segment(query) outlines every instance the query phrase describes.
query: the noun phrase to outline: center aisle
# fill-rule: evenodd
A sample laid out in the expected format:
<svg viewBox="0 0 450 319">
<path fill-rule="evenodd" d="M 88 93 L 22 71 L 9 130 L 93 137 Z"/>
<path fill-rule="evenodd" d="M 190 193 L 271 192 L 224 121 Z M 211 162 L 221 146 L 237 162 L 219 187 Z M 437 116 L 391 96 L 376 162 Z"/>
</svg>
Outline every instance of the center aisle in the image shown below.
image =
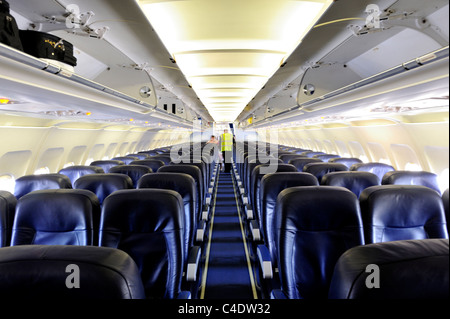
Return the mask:
<svg viewBox="0 0 450 319">
<path fill-rule="evenodd" d="M 213 208 L 207 246 L 205 267 L 203 273 L 202 287 L 200 299 L 258 299 L 253 273 L 242 224 L 238 201 L 233 183 L 233 179 L 231 173 L 219 173 L 219 179 L 217 191 Z"/>
</svg>

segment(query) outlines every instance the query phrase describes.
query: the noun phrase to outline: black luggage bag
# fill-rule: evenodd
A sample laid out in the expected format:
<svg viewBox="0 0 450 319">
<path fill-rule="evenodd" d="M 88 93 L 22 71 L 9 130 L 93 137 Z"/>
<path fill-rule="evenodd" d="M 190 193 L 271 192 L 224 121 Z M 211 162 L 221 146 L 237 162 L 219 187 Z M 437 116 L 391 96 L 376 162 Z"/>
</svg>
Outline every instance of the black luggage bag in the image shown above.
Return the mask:
<svg viewBox="0 0 450 319">
<path fill-rule="evenodd" d="M 73 45 L 70 43 L 58 37 L 51 34 L 41 32 L 26 30 L 20 30 L 20 36 L 24 52 L 38 58 L 49 59 L 55 60 L 73 66 L 77 66 L 77 60 L 74 54 Z"/>
<path fill-rule="evenodd" d="M 5 0 L 0 0 L 0 42 L 7 45 L 19 50 L 23 51 L 23 48 L 19 34 L 19 31 L 17 23 L 14 17 L 10 13 L 10 8 L 9 3 Z"/>
</svg>

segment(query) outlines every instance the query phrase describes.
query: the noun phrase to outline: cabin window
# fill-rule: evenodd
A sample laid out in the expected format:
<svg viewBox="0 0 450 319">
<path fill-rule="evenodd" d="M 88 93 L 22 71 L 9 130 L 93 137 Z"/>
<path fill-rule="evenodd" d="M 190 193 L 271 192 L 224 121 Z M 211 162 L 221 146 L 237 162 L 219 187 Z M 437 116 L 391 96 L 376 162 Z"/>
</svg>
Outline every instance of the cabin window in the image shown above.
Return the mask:
<svg viewBox="0 0 450 319">
<path fill-rule="evenodd" d="M 70 167 L 75 166 L 75 163 L 73 162 L 68 162 L 70 163 L 66 163 L 63 167 L 63 168 L 67 168 Z"/>
<path fill-rule="evenodd" d="M 422 170 L 422 166 L 416 154 L 412 148 L 407 145 L 395 144 L 391 144 L 391 150 L 396 163 L 397 168 L 401 170 L 405 170 L 420 171 Z"/>
<path fill-rule="evenodd" d="M 361 159 L 362 161 L 366 163 L 369 162 L 369 159 L 361 144 L 359 142 L 355 141 L 350 141 L 348 144 L 351 151 L 353 157 Z"/>
<path fill-rule="evenodd" d="M 86 162 L 85 161 L 85 165 L 87 165 L 88 166 L 92 164 L 90 163 L 94 162 L 94 159 L 93 158 L 88 158 Z"/>
<path fill-rule="evenodd" d="M 387 153 L 385 149 L 381 144 L 375 143 L 367 143 L 368 148 L 373 162 L 376 162 L 389 165 L 393 165 L 392 164 Z"/>
<path fill-rule="evenodd" d="M 449 173 L 449 169 L 447 168 L 438 176 L 438 180 L 439 186 L 441 190 L 441 193 L 444 193 L 449 187 L 449 177 L 450 179 Z"/>
<path fill-rule="evenodd" d="M 13 194 L 14 193 L 15 185 L 15 180 L 14 176 L 7 174 L 0 176 L 0 190 L 7 191 Z"/>
</svg>

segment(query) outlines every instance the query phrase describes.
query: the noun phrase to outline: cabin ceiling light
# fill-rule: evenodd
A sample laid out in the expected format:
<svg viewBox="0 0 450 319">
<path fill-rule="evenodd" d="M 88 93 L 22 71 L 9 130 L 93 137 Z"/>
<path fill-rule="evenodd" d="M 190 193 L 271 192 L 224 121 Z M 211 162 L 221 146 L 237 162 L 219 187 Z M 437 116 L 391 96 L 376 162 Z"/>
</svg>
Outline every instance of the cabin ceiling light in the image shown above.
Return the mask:
<svg viewBox="0 0 450 319">
<path fill-rule="evenodd" d="M 249 103 L 298 46 L 307 34 L 333 2 L 333 0 L 311 0 L 307 1 L 293 0 L 145 0 L 136 0 L 166 47 L 203 103 L 216 121 L 234 121 Z M 214 102 L 226 107 L 228 111 L 214 111 Z"/>
</svg>

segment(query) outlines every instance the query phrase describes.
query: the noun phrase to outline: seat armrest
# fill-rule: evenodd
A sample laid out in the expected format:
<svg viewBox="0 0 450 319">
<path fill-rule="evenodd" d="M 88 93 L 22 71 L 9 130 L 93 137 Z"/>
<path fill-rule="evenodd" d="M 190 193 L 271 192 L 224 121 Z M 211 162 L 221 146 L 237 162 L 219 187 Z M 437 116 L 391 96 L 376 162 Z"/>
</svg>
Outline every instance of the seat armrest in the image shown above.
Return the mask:
<svg viewBox="0 0 450 319">
<path fill-rule="evenodd" d="M 205 220 L 199 221 L 196 233 L 196 241 L 200 243 L 202 243 L 204 240 L 205 235 L 206 231 L 206 226 L 207 224 Z"/>
<path fill-rule="evenodd" d="M 260 265 L 262 271 L 262 275 L 263 279 L 273 279 L 273 270 L 270 252 L 269 251 L 267 247 L 263 245 L 258 245 L 257 248 L 257 253 L 258 261 Z"/>
<path fill-rule="evenodd" d="M 248 220 L 253 220 L 254 218 L 254 213 L 253 209 L 250 204 L 245 204 L 245 208 L 246 216 Z"/>
<path fill-rule="evenodd" d="M 193 282 L 197 281 L 197 275 L 201 258 L 201 247 L 197 246 L 195 246 L 191 248 L 189 256 L 187 268 L 186 277 L 187 282 Z"/>
<path fill-rule="evenodd" d="M 262 240 L 261 235 L 261 231 L 260 231 L 258 222 L 255 220 L 251 220 L 249 224 L 250 229 L 252 236 L 253 242 L 259 242 Z"/>
</svg>

